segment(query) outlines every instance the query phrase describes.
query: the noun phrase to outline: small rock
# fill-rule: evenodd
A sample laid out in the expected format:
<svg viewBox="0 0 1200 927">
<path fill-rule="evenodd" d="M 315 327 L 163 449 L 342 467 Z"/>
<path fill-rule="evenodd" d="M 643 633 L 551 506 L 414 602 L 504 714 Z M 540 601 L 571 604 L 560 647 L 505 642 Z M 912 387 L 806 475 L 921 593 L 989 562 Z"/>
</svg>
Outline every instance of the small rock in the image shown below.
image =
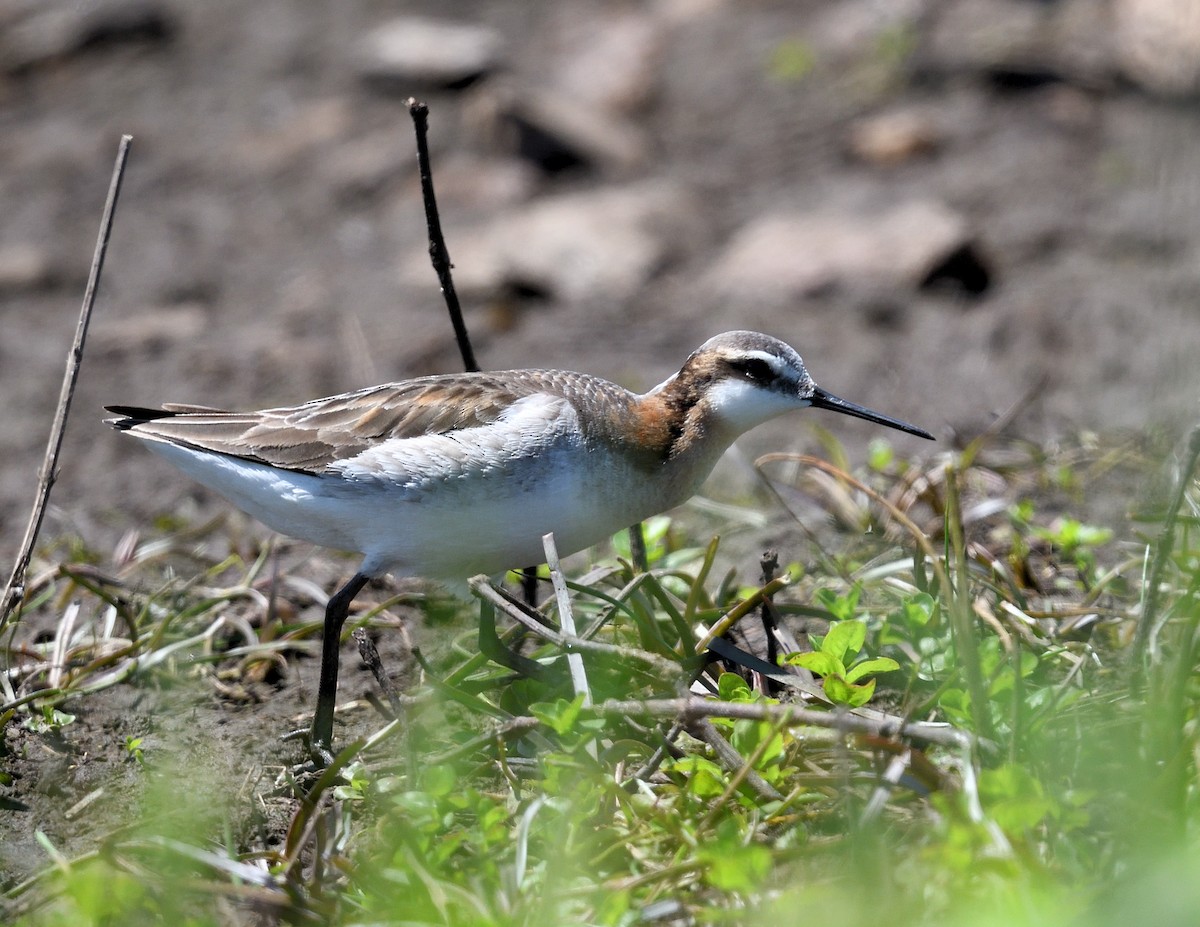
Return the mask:
<svg viewBox="0 0 1200 927">
<path fill-rule="evenodd" d="M 534 203 L 524 209 L 498 218 L 475 234 L 450 239 L 457 289 L 466 297 L 482 298 L 516 291 L 564 300 L 625 299 L 637 293 L 666 262 L 676 255 L 693 215 L 690 198 L 678 188 L 659 183 L 565 195 Z M 412 281 L 428 282 L 427 260 L 415 261 L 406 272 Z"/>
<path fill-rule="evenodd" d="M 694 23 L 736 4 L 739 0 L 657 0 L 653 5 L 654 12 L 666 23 L 673 26 L 684 26 Z"/>
<path fill-rule="evenodd" d="M 655 91 L 664 38 L 664 24 L 660 18 L 639 8 L 599 5 L 592 11 L 572 10 L 570 15 L 561 17 L 562 25 L 556 38 L 559 49 L 555 57 L 557 61 L 544 83 L 566 96 L 610 112 L 630 113 L 645 105 Z"/>
<path fill-rule="evenodd" d="M 47 253 L 27 242 L 8 246 L 0 247 L 0 294 L 6 294 L 43 289 L 53 284 L 55 276 L 50 258 Z"/>
<path fill-rule="evenodd" d="M 62 59 L 97 46 L 135 42 L 159 43 L 171 41 L 179 28 L 176 20 L 163 4 L 152 0 L 96 0 L 85 4 L 29 4 L 6 12 L 4 27 L 0 32 L 0 66 L 6 73 L 15 74 Z"/>
<path fill-rule="evenodd" d="M 92 332 L 89 347 L 99 354 L 143 353 L 161 349 L 169 345 L 197 337 L 203 332 L 208 324 L 208 312 L 205 306 L 198 304 L 182 304 L 174 306 L 159 308 L 137 315 L 106 322 Z"/>
<path fill-rule="evenodd" d="M 929 0 L 890 0 L 886 3 L 880 3 L 875 0 L 842 0 L 837 3 L 824 5 L 816 11 L 810 28 L 805 30 L 806 37 L 823 56 L 845 59 L 856 59 L 862 56 L 864 49 L 879 48 L 886 37 L 917 30 L 928 13 L 931 5 Z"/>
<path fill-rule="evenodd" d="M 407 16 L 391 20 L 377 27 L 363 38 L 357 73 L 371 85 L 385 91 L 408 94 L 418 87 L 462 87 L 494 69 L 499 63 L 502 44 L 500 35 L 490 28 L 471 24 Z"/>
<path fill-rule="evenodd" d="M 588 168 L 626 174 L 645 160 L 647 144 L 643 133 L 629 121 L 596 105 L 551 91 L 502 86 L 488 88 L 474 99 L 470 107 L 470 118 L 480 133 L 490 138 L 493 146 L 531 161 L 548 173 L 553 174 L 577 168 Z"/>
<path fill-rule="evenodd" d="M 1116 0 L 1114 12 L 1114 31 L 1119 63 L 1124 74 L 1135 83 L 1152 93 L 1173 97 L 1194 95 L 1200 92 L 1200 4 L 1195 0 Z"/>
<path fill-rule="evenodd" d="M 303 156 L 345 134 L 353 124 L 352 102 L 344 98 L 328 98 L 307 102 L 288 113 L 273 126 L 265 130 L 257 129 L 237 142 L 239 161 L 258 170 L 278 171 L 286 168 Z"/>
<path fill-rule="evenodd" d="M 966 219 L 938 202 L 911 201 L 874 214 L 821 213 L 773 215 L 755 221 L 736 234 L 705 279 L 706 284 L 729 296 L 782 299 L 814 295 L 844 283 L 864 280 L 917 287 L 928 284 L 930 275 L 971 243 Z"/>
<path fill-rule="evenodd" d="M 332 147 L 326 156 L 320 159 L 317 166 L 325 183 L 340 202 L 361 201 L 375 196 L 388 185 L 413 174 L 417 165 L 410 150 L 399 144 L 394 127 L 349 140 Z M 439 169 L 439 182 L 443 172 Z"/>
<path fill-rule="evenodd" d="M 957 72 L 990 70 L 1001 67 L 1009 68 L 1021 63 L 1029 63 L 1038 54 L 1044 22 L 1039 5 L 1018 0 L 961 0 L 941 9 L 929 37 L 929 54 L 940 69 Z"/>
<path fill-rule="evenodd" d="M 501 208 L 518 206 L 527 202 L 537 189 L 541 179 L 535 167 L 527 162 L 516 158 L 501 158 L 481 157 L 464 151 L 463 153 L 449 153 L 437 163 L 435 170 L 439 203 L 449 207 L 464 207 L 478 211 L 491 212 Z"/>
<path fill-rule="evenodd" d="M 880 166 L 892 166 L 935 151 L 942 141 L 938 127 L 929 113 L 916 110 L 900 110 L 859 119 L 850 129 L 848 144 L 850 154 L 857 159 Z"/>
<path fill-rule="evenodd" d="M 921 56 L 923 66 L 936 72 L 982 74 L 1002 88 L 1019 89 L 1060 81 L 1095 87 L 1111 83 L 1113 59 L 1108 18 L 1095 0 L 1059 0 L 1053 4 L 1031 3 L 1024 0 L 960 0 L 941 6 Z"/>
</svg>

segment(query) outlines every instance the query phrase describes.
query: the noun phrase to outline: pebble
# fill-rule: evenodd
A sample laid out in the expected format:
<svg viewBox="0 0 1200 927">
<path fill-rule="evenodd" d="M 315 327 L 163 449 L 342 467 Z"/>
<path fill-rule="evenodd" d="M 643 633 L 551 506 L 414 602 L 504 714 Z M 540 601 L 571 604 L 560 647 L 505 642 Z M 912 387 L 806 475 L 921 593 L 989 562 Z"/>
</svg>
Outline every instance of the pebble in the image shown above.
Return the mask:
<svg viewBox="0 0 1200 927">
<path fill-rule="evenodd" d="M 507 82 L 483 88 L 469 106 L 469 118 L 477 134 L 487 139 L 492 148 L 525 158 L 550 175 L 579 168 L 626 175 L 645 162 L 648 145 L 643 132 L 630 121 L 599 106 L 546 89 L 522 87 Z"/>
<path fill-rule="evenodd" d="M 705 278 L 705 284 L 730 297 L 784 299 L 815 295 L 836 286 L 868 280 L 917 288 L 949 257 L 970 246 L 971 237 L 967 219 L 937 201 L 914 200 L 872 213 L 825 212 L 777 214 L 758 219 L 737 232 Z"/>
<path fill-rule="evenodd" d="M 411 149 L 404 146 L 394 128 L 389 128 L 366 133 L 359 137 L 349 137 L 330 148 L 326 155 L 316 162 L 316 168 L 325 186 L 332 191 L 334 198 L 342 204 L 365 201 L 377 195 L 390 184 L 409 177 L 415 172 L 416 164 Z"/>
<path fill-rule="evenodd" d="M 282 171 L 308 155 L 345 137 L 353 125 L 353 105 L 350 99 L 341 96 L 307 101 L 294 108 L 269 128 L 254 128 L 236 142 L 238 156 L 241 162 L 257 170 Z"/>
<path fill-rule="evenodd" d="M 1111 85 L 1114 65 L 1108 18 L 1098 10 L 1096 0 L 1059 0 L 1053 3 L 1033 3 L 1022 0 L 961 0 L 941 6 L 920 57 L 923 66 L 936 72 L 981 74 L 1003 87 L 1019 88 L 1059 81 L 1090 87 Z"/>
<path fill-rule="evenodd" d="M 655 92 L 659 70 L 662 64 L 665 27 L 662 18 L 639 8 L 600 5 L 590 10 L 573 10 L 571 15 L 563 17 L 554 37 L 558 48 L 545 85 L 553 88 L 563 95 L 613 113 L 632 113 L 643 107 Z"/>
<path fill-rule="evenodd" d="M 201 304 L 185 303 L 173 306 L 156 308 L 135 315 L 104 322 L 93 329 L 88 346 L 94 352 L 101 355 L 144 353 L 161 350 L 170 345 L 199 337 L 208 325 L 209 309 Z"/>
<path fill-rule="evenodd" d="M 420 87 L 456 87 L 466 85 L 495 69 L 501 61 L 502 41 L 499 33 L 485 26 L 405 15 L 383 23 L 364 36 L 359 53 L 358 72 L 361 78 L 377 89 L 406 95 Z"/>
<path fill-rule="evenodd" d="M 131 42 L 168 42 L 178 32 L 178 22 L 166 6 L 154 0 L 91 0 L 87 3 L 6 3 L 0 14 L 0 69 L 12 75 L 64 59 L 98 45 Z"/>
<path fill-rule="evenodd" d="M 1133 82 L 1149 92 L 1166 97 L 1183 97 L 1196 95 L 1200 90 L 1200 3 L 1195 0 L 1115 0 L 1113 20 L 1118 59 L 1122 72 Z"/>
<path fill-rule="evenodd" d="M 906 109 L 882 113 L 860 119 L 850 127 L 847 141 L 849 153 L 856 159 L 879 166 L 894 166 L 934 152 L 943 141 L 938 127 L 930 113 L 921 110 Z"/>
<path fill-rule="evenodd" d="M 608 188 L 593 192 L 566 194 L 542 200 L 501 216 L 474 233 L 450 238 L 449 246 L 454 263 L 457 290 L 467 298 L 487 298 L 516 290 L 560 300 L 623 300 L 634 296 L 666 262 L 676 255 L 688 227 L 694 220 L 690 197 L 676 186 L 660 183 Z M 408 282 L 427 281 L 429 272 L 426 258 L 405 268 Z"/>
<path fill-rule="evenodd" d="M 45 251 L 30 243 L 19 243 L 0 247 L 0 294 L 9 294 L 44 289 L 53 284 L 55 276 L 51 259 Z"/>
</svg>

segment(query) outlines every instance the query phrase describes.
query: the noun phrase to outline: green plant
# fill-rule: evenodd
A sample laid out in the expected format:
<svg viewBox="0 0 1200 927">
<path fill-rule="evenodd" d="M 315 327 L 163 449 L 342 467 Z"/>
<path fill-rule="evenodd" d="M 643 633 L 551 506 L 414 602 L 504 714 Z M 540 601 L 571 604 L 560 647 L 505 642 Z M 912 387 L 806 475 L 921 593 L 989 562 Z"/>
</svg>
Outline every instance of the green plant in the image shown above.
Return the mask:
<svg viewBox="0 0 1200 927">
<path fill-rule="evenodd" d="M 864 622 L 852 618 L 834 623 L 823 637 L 814 638 L 817 651 L 784 655 L 782 662 L 787 665 L 799 666 L 821 676 L 824 692 L 836 704 L 858 707 L 870 700 L 875 690 L 876 680 L 872 678 L 862 682 L 864 678 L 874 674 L 899 670 L 899 663 L 890 657 L 863 658 L 853 662 L 859 655 L 865 641 L 867 628 Z"/>
<path fill-rule="evenodd" d="M 24 719 L 23 725 L 26 729 L 39 734 L 47 734 L 58 733 L 67 726 L 75 722 L 77 716 L 62 711 L 49 704 L 43 704 L 36 713 L 32 713 Z"/>
<path fill-rule="evenodd" d="M 140 765 L 144 763 L 143 744 L 144 738 L 140 737 L 126 736 L 123 744 L 127 759 Z"/>
</svg>

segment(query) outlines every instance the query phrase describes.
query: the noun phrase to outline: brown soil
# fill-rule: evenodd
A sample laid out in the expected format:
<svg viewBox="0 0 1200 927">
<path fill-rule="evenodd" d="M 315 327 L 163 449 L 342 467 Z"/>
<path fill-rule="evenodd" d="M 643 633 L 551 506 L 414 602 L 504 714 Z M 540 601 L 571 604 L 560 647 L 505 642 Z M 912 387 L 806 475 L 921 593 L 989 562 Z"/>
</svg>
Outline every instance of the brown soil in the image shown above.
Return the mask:
<svg viewBox="0 0 1200 927">
<path fill-rule="evenodd" d="M 683 187 L 694 220 L 633 298 L 540 296 L 517 288 L 468 300 L 468 320 L 485 366 L 557 366 L 594 371 L 641 389 L 662 380 L 702 338 L 729 328 L 766 329 L 799 347 L 820 383 L 837 393 L 923 425 L 953 444 L 1023 399 L 1013 430 L 1035 437 L 1172 420 L 1194 413 L 1200 228 L 1200 112 L 1152 97 L 1119 79 L 1111 62 L 1080 73 L 1063 64 L 1090 36 L 1068 32 L 1026 70 L 944 55 L 936 41 L 939 6 L 901 31 L 913 52 L 897 65 L 888 58 L 885 29 L 867 27 L 858 42 L 838 30 L 873 5 L 817 0 L 648 4 L 663 21 L 647 98 L 620 115 L 646 136 L 644 158 L 632 168 L 583 166 L 553 174 L 531 167 L 480 131 L 471 105 L 488 81 L 463 89 L 413 88 L 430 106 L 435 165 L 449 246 L 513 202 L 646 180 Z M 0 565 L 11 562 L 29 508 L 119 134 L 136 138 L 44 539 L 77 536 L 101 556 L 163 511 L 198 520 L 223 506 L 99 421 L 102 404 L 186 401 L 237 408 L 291 403 L 380 381 L 457 368 L 459 362 L 432 272 L 418 277 L 427 244 L 403 95 L 387 96 L 357 79 L 352 62 L 361 35 L 395 13 L 395 4 L 366 0 L 297 4 L 158 0 L 167 29 L 98 41 L 0 78 L 0 247 L 33 246 L 45 270 L 0 292 Z M 6 765 L 29 812 L 5 813 L 2 868 L 13 880 L 45 863 L 34 827 L 69 854 L 88 848 L 88 836 L 60 815 L 101 784 L 112 820 L 138 769 L 122 745 L 128 736 L 162 737 L 185 763 L 206 763 L 216 782 L 236 791 L 265 767 L 296 758 L 276 737 L 308 711 L 316 661 L 296 658 L 286 676 L 239 701 L 221 697 L 204 680 L 161 689 L 161 680 L 120 686 L 71 706 L 80 718 L 57 739 L 8 726 Z M 719 296 L 703 277 L 739 227 L 772 210 L 870 209 L 909 199 L 945 203 L 966 218 L 987 285 L 974 287 L 951 267 L 940 280 L 884 281 L 852 277 L 799 297 Z M 503 38 L 508 78 L 535 89 L 569 57 L 576 21 L 601 30 L 607 14 L 582 1 L 455 3 L 455 17 L 493 26 Z M 856 119 L 913 107 L 933 114 L 937 146 L 886 166 L 846 154 Z M 754 449 L 789 449 L 814 439 L 796 420 L 751 436 Z M 788 41 L 813 53 L 813 69 L 788 80 L 778 54 Z M 871 431 L 860 422 L 816 419 L 860 450 Z M 439 16 L 446 5 L 425 0 L 405 7 Z M 1000 21 L 1015 7 L 1066 4 L 994 4 Z"/>
</svg>

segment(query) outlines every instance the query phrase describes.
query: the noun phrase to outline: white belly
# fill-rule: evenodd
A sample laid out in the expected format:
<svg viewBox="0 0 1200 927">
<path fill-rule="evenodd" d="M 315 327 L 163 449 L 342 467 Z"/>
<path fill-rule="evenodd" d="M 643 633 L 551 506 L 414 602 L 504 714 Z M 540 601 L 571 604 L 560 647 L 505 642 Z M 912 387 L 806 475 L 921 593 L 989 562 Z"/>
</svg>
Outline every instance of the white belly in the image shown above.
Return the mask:
<svg viewBox="0 0 1200 927">
<path fill-rule="evenodd" d="M 375 469 L 320 476 L 274 468 L 241 459 L 153 441 L 150 448 L 275 531 L 331 548 L 363 553 L 362 571 L 375 575 L 385 572 L 454 579 L 542 562 L 542 536 L 553 531 L 559 552 L 565 555 L 598 543 L 617 531 L 678 502 L 680 495 L 607 454 L 582 449 L 560 435 L 533 454 L 492 454 L 486 467 L 444 467 L 437 478 L 386 472 L 391 460 L 374 461 Z"/>
</svg>

